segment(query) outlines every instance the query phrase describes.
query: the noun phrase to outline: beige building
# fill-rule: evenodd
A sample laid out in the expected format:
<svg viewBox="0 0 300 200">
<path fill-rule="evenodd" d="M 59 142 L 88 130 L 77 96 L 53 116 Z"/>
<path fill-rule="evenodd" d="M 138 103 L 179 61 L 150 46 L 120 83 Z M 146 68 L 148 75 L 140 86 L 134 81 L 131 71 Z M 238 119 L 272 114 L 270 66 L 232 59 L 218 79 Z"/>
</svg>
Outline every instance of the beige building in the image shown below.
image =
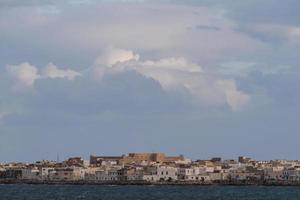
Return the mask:
<svg viewBox="0 0 300 200">
<path fill-rule="evenodd" d="M 171 157 L 173 156 L 167 156 L 163 153 L 130 153 L 126 156 L 127 155 L 117 156 L 91 156 L 90 159 L 90 164 L 94 166 L 100 166 L 108 163 L 112 163 L 120 165 L 124 165 L 129 164 L 146 162 L 165 163 L 175 162 L 179 161 L 183 161 L 185 160 L 183 156 L 181 156 L 183 155 Z"/>
<path fill-rule="evenodd" d="M 279 181 L 284 180 L 284 167 L 282 166 L 278 166 L 274 167 L 270 167 L 264 168 L 264 180 L 273 181 L 279 180 L 281 180 Z"/>
</svg>

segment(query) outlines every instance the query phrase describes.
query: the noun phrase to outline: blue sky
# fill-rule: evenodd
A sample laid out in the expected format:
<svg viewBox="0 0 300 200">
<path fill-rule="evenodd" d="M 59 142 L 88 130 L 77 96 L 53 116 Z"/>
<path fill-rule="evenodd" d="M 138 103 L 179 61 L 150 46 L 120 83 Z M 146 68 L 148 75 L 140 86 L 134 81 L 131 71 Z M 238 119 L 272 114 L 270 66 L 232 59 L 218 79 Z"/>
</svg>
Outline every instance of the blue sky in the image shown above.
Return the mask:
<svg viewBox="0 0 300 200">
<path fill-rule="evenodd" d="M 300 4 L 298 0 L 254 0 L 236 1 L 232 0 L 144 1 L 73 0 L 63 1 L 52 0 L 42 1 L 0 0 L 0 162 L 17 161 L 30 161 L 42 159 L 55 159 L 58 152 L 63 159 L 73 155 L 87 157 L 91 154 L 117 155 L 130 152 L 165 152 L 172 155 L 181 154 L 197 159 L 219 156 L 231 159 L 242 154 L 260 159 L 299 159 L 298 145 L 300 125 L 298 121 L 300 114 L 300 72 L 298 64 L 300 60 Z"/>
</svg>

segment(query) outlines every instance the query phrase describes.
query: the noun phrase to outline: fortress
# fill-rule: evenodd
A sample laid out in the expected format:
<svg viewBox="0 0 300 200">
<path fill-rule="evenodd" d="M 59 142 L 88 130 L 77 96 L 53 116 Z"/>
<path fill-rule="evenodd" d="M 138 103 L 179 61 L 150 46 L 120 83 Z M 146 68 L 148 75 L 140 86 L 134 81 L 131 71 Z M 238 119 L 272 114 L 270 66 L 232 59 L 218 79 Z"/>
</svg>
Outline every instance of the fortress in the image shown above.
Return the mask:
<svg viewBox="0 0 300 200">
<path fill-rule="evenodd" d="M 145 162 L 167 163 L 179 161 L 183 161 L 184 159 L 185 158 L 181 155 L 177 156 L 167 156 L 163 153 L 129 153 L 128 155 L 116 156 L 95 156 L 91 155 L 90 158 L 90 164 L 93 165 L 101 165 L 103 161 L 104 162 L 114 162 L 121 165 L 124 164 L 136 163 Z"/>
</svg>

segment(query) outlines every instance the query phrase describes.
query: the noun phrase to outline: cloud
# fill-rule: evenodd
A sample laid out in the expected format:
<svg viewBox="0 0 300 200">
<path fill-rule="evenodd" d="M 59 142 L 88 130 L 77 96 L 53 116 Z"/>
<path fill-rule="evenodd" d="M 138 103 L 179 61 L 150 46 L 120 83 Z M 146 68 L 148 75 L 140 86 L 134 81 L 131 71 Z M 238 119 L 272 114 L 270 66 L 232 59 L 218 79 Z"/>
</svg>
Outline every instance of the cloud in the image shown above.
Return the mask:
<svg viewBox="0 0 300 200">
<path fill-rule="evenodd" d="M 169 57 L 156 60 L 140 60 L 140 55 L 130 50 L 121 49 L 110 47 L 100 56 L 95 60 L 93 68 L 93 76 L 100 80 L 103 76 L 123 72 L 134 71 L 147 78 L 152 79 L 159 83 L 162 88 L 168 92 L 179 92 L 183 94 L 189 93 L 197 104 L 215 107 L 216 106 L 228 106 L 234 111 L 242 109 L 250 100 L 250 96 L 242 91 L 239 90 L 234 79 L 225 79 L 219 76 L 214 75 L 206 71 L 199 65 L 189 61 L 183 57 Z M 27 63 L 25 63 L 18 65 L 8 65 L 6 69 L 15 82 L 14 88 L 20 90 L 31 88 L 32 89 L 36 80 L 47 79 L 62 79 L 73 80 L 78 77 L 83 76 L 80 72 L 68 69 L 59 69 L 58 67 L 51 63 L 41 69 Z M 88 74 L 84 74 L 84 76 L 89 76 Z"/>
<path fill-rule="evenodd" d="M 6 70 L 9 75 L 15 82 L 13 88 L 21 91 L 28 88 L 33 88 L 36 80 L 41 79 L 52 78 L 50 79 L 59 78 L 65 78 L 69 80 L 72 80 L 78 76 L 82 75 L 78 72 L 68 69 L 65 70 L 59 69 L 54 65 L 51 63 L 46 66 L 42 71 L 42 73 L 39 73 L 39 69 L 36 67 L 26 62 L 25 62 L 18 65 L 8 65 L 6 66 Z"/>
<path fill-rule="evenodd" d="M 42 77 L 51 78 L 65 78 L 69 80 L 72 80 L 79 76 L 82 76 L 81 73 L 78 72 L 73 70 L 67 69 L 66 70 L 58 69 L 57 66 L 56 66 L 51 63 L 50 63 L 43 69 L 42 73 Z"/>
<path fill-rule="evenodd" d="M 132 51 L 120 49 L 119 50 L 115 49 L 112 52 L 109 48 L 103 55 L 99 57 L 95 63 L 94 70 L 100 79 L 106 74 L 133 70 L 148 78 L 158 81 L 162 87 L 167 91 L 181 90 L 186 91 L 186 90 L 200 102 L 211 106 L 228 104 L 232 110 L 236 111 L 240 109 L 249 102 L 250 96 L 241 91 L 239 91 L 234 80 L 229 80 L 211 75 L 202 69 L 202 67 L 194 63 L 188 61 L 184 58 L 180 57 L 176 58 L 176 57 L 165 58 L 157 60 L 147 60 L 145 61 L 139 60 L 139 55 L 132 52 Z"/>
<path fill-rule="evenodd" d="M 287 34 L 287 35 L 290 40 L 300 42 L 300 26 L 296 26 L 298 27 L 292 27 L 288 29 Z"/>
<path fill-rule="evenodd" d="M 22 87 L 33 87 L 34 81 L 39 78 L 40 78 L 40 75 L 38 73 L 38 69 L 34 66 L 33 66 L 28 63 L 23 63 L 19 65 L 7 65 L 6 69 L 9 74 L 17 83 L 17 87 L 21 86 Z"/>
<path fill-rule="evenodd" d="M 258 24 L 254 24 L 246 25 L 243 27 L 244 31 L 255 36 L 260 38 L 266 41 L 278 42 L 282 42 L 299 43 L 300 41 L 300 26 L 281 24 L 272 24 L 256 23 Z"/>
<path fill-rule="evenodd" d="M 242 151 L 257 155 L 280 156 L 284 154 L 289 157 L 297 156 L 294 149 L 299 138 L 296 131 L 287 132 L 286 130 L 299 130 L 300 103 L 299 83 L 299 31 L 300 23 L 299 0 L 246 0 L 242 1 L 230 0 L 166 0 L 127 4 L 120 0 L 113 1 L 105 0 L 68 0 L 63 2 L 56 0 L 0 0 L 0 67 L 9 64 L 18 64 L 24 61 L 30 62 L 29 67 L 0 68 L 0 133 L 0 158 L 13 160 L 51 157 L 51 148 L 61 152 L 67 151 L 77 154 L 96 152 L 118 153 L 126 151 L 165 151 L 193 154 L 197 157 L 199 147 L 204 156 L 217 155 L 220 149 L 225 149 L 222 156 L 230 157 Z M 100 53 L 101 55 L 94 65 L 94 75 L 102 78 L 96 81 L 86 70 L 73 73 L 59 66 L 71 66 L 78 69 L 82 66 L 89 66 Z M 119 138 L 118 145 L 97 145 L 104 138 L 111 140 Z M 11 91 L 11 86 L 27 91 L 21 96 Z M 250 109 L 239 112 L 228 112 L 228 108 L 239 110 L 250 105 Z M 66 149 L 66 144 L 57 142 L 58 137 L 64 140 L 72 139 Z M 43 67 L 50 61 L 54 61 L 58 67 Z M 288 138 L 283 151 L 277 147 Z M 109 45 L 122 48 L 107 50 L 101 53 Z M 273 145 L 266 151 L 265 146 L 266 141 Z M 212 149 L 210 145 L 213 141 L 219 148 Z M 157 138 L 162 141 L 158 145 Z"/>
<path fill-rule="evenodd" d="M 0 19 L 0 36 L 1 44 L 0 51 L 5 54 L 4 59 L 0 60 L 3 64 L 30 59 L 33 55 L 43 64 L 50 60 L 61 61 L 60 65 L 74 66 L 79 65 L 90 65 L 89 61 L 95 58 L 106 47 L 110 45 L 133 50 L 138 50 L 145 58 L 182 56 L 205 65 L 215 65 L 219 60 L 224 61 L 229 57 L 237 58 L 244 55 L 251 55 L 264 45 L 258 40 L 242 32 L 236 30 L 236 22 L 226 17 L 223 10 L 213 9 L 206 7 L 167 3 L 132 4 L 122 3 L 100 3 L 96 0 L 93 4 L 79 5 L 71 5 L 67 3 L 53 4 L 35 7 L 25 7 L 9 10 L 4 10 Z M 52 30 L 56 30 L 50 39 L 48 35 Z M 55 16 L 56 11 L 55 7 L 62 12 Z M 39 11 L 40 7 L 47 11 L 44 13 Z M 114 15 L 115 11 L 119 15 Z M 87 52 L 82 55 L 82 51 Z"/>
<path fill-rule="evenodd" d="M 188 27 L 189 30 L 194 30 L 192 29 L 197 30 L 213 31 L 219 31 L 222 29 L 216 26 L 210 25 L 204 25 L 200 24 L 202 25 L 197 25 L 194 27 Z"/>
<path fill-rule="evenodd" d="M 300 2 L 297 0 L 287 0 L 283 2 L 280 0 L 263 0 L 265 1 L 257 0 L 246 0 L 242 1 L 230 0 L 223 1 L 219 0 L 182 0 L 178 1 L 184 4 L 188 2 L 192 3 L 192 5 L 207 6 L 211 8 L 215 8 L 222 9 L 226 12 L 226 16 L 238 21 L 242 24 L 255 23 L 267 23 L 290 24 L 299 24 L 299 10 Z"/>
<path fill-rule="evenodd" d="M 52 4 L 56 1 L 54 0 L 42 0 L 44 1 L 36 0 L 28 0 L 24 1 L 14 0 L 1 0 L 0 3 L 0 8 L 3 7 L 14 7 L 27 6 L 31 6 L 48 5 Z"/>
<path fill-rule="evenodd" d="M 139 55 L 137 54 L 135 54 L 131 51 L 110 47 L 105 50 L 105 51 L 102 55 L 98 57 L 94 63 L 94 66 L 95 74 L 98 78 L 103 76 L 107 71 L 108 73 L 107 67 L 110 68 L 114 67 L 113 66 L 113 65 L 128 61 L 132 61 L 130 60 L 136 61 L 139 59 Z M 115 67 L 114 70 L 116 69 Z"/>
<path fill-rule="evenodd" d="M 236 61 L 230 61 L 232 62 L 227 62 L 220 64 L 220 65 L 217 69 L 218 73 L 219 73 L 230 76 L 236 77 L 245 77 L 252 73 L 257 72 L 264 74 L 273 74 L 285 72 L 291 69 L 292 67 L 287 65 L 271 64 L 263 63 Z"/>
<path fill-rule="evenodd" d="M 74 5 L 81 5 L 92 4 L 93 2 L 93 0 L 69 0 L 68 3 Z"/>
<path fill-rule="evenodd" d="M 46 5 L 48 6 L 43 6 L 38 8 L 37 11 L 38 13 L 44 15 L 42 14 L 49 15 L 58 15 L 62 12 L 57 6 L 51 5 Z"/>
<path fill-rule="evenodd" d="M 216 86 L 220 88 L 220 89 L 224 94 L 227 102 L 230 106 L 233 111 L 237 111 L 241 109 L 244 106 L 249 103 L 250 99 L 250 96 L 247 94 L 243 92 L 238 90 L 237 86 L 234 80 L 219 80 L 216 82 Z"/>
</svg>

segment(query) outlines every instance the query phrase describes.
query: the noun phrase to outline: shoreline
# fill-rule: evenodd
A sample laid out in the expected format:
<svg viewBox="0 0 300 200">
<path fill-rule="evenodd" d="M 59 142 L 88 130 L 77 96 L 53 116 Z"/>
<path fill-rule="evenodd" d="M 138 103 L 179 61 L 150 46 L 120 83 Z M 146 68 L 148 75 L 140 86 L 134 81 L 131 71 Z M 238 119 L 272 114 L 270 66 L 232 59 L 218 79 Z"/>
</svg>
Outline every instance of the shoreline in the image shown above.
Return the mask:
<svg viewBox="0 0 300 200">
<path fill-rule="evenodd" d="M 102 182 L 86 181 L 39 181 L 19 180 L 0 180 L 0 185 L 88 185 L 113 186 L 184 186 L 238 186 L 280 186 L 278 187 L 287 186 L 300 186 L 300 182 L 143 182 L 121 181 Z"/>
</svg>

